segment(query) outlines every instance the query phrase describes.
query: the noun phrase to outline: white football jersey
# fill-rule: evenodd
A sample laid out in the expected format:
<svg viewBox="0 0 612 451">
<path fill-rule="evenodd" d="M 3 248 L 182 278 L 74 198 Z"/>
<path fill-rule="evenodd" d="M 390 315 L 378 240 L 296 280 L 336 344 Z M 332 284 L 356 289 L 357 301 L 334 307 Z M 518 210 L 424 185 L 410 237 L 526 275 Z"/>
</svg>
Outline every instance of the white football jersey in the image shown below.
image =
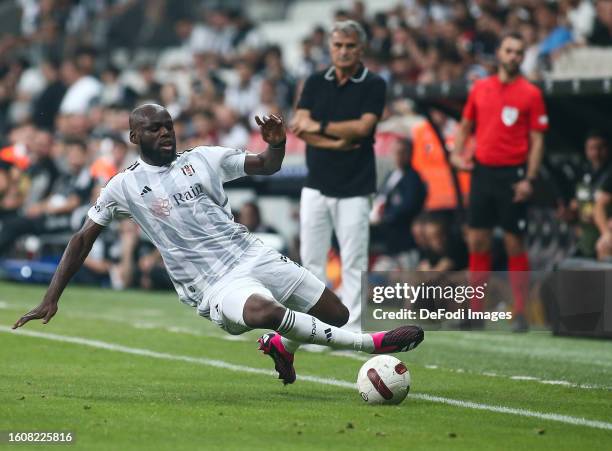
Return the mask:
<svg viewBox="0 0 612 451">
<path fill-rule="evenodd" d="M 245 251 L 256 240 L 243 225 L 234 222 L 227 196 L 223 188 L 223 183 L 246 175 L 244 168 L 246 151 L 229 148 L 200 146 L 181 154 L 168 166 L 155 166 L 145 163 L 141 158 L 125 170 L 112 178 L 102 190 L 94 206 L 89 209 L 88 216 L 95 222 L 105 227 L 115 218 L 130 217 L 142 228 L 160 252 L 181 301 L 193 306 L 198 304 L 207 288 L 234 266 Z"/>
</svg>

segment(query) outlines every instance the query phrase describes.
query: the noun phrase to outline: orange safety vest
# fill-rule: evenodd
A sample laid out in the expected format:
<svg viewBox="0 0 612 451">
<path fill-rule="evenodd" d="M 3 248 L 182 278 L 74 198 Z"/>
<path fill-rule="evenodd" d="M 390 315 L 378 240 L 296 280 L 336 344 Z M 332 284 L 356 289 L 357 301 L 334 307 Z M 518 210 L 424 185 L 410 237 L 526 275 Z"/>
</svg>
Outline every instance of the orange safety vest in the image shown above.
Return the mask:
<svg viewBox="0 0 612 451">
<path fill-rule="evenodd" d="M 445 155 L 445 151 L 440 142 L 431 124 L 426 120 L 414 126 L 412 130 L 413 151 L 412 164 L 427 186 L 427 195 L 424 210 L 456 209 L 457 205 L 457 200 L 449 166 Z M 458 176 L 460 189 L 465 201 L 469 192 L 470 182 L 470 174 L 466 172 L 459 172 Z M 454 140 L 454 133 L 445 139 L 447 147 L 452 147 Z"/>
<path fill-rule="evenodd" d="M 105 183 L 118 173 L 118 169 L 107 157 L 101 157 L 95 160 L 90 169 L 90 173 L 93 178 L 101 180 Z"/>
<path fill-rule="evenodd" d="M 12 164 L 21 170 L 27 169 L 30 165 L 30 160 L 27 154 L 27 150 L 24 146 L 20 146 L 12 145 L 7 147 L 0 149 L 0 160 L 2 160 Z"/>
</svg>

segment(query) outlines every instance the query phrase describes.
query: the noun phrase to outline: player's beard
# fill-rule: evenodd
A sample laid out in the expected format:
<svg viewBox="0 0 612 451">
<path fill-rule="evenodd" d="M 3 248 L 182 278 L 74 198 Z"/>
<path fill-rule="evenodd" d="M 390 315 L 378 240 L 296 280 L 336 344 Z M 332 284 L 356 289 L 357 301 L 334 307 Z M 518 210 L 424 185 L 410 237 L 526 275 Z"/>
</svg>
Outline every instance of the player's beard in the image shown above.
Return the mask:
<svg viewBox="0 0 612 451">
<path fill-rule="evenodd" d="M 520 64 L 514 63 L 503 63 L 502 66 L 507 75 L 512 78 L 516 76 L 520 73 Z"/>
<path fill-rule="evenodd" d="M 151 146 L 145 145 L 141 143 L 140 147 L 142 155 L 151 162 L 155 165 L 160 166 L 168 165 L 169 164 L 176 159 L 176 145 L 175 143 L 171 152 L 164 152 Z"/>
</svg>

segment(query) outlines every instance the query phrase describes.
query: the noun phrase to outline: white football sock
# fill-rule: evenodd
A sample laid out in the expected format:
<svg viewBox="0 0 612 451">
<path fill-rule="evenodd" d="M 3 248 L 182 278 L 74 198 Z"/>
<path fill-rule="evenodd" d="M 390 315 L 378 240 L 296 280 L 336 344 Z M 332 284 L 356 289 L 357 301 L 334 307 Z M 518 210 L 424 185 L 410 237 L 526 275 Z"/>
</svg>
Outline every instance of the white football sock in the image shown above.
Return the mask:
<svg viewBox="0 0 612 451">
<path fill-rule="evenodd" d="M 286 309 L 286 312 L 281 324 L 277 330 L 282 336 L 299 343 L 312 343 L 327 346 L 336 349 L 361 351 L 371 353 L 374 349 L 374 345 L 372 337 L 368 334 L 356 333 L 341 329 L 323 322 L 313 316 L 307 314 Z M 289 343 L 290 348 L 295 345 Z"/>
</svg>

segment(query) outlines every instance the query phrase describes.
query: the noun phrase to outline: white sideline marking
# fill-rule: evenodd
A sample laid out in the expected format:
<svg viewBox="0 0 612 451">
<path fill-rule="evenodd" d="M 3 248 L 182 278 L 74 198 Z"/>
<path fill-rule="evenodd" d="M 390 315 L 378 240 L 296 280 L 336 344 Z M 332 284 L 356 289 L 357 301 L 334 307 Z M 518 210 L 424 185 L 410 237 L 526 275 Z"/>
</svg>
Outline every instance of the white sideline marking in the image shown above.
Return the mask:
<svg viewBox="0 0 612 451">
<path fill-rule="evenodd" d="M 218 337 L 220 338 L 227 341 L 243 341 L 241 342 L 252 341 L 248 339 L 247 338 L 240 335 L 226 335 Z"/>
<path fill-rule="evenodd" d="M 612 362 L 603 360 L 585 359 L 585 355 L 595 355 L 599 356 L 603 352 L 588 352 L 576 349 L 567 350 L 559 347 L 549 348 L 534 348 L 510 346 L 505 345 L 502 343 L 512 343 L 513 337 L 491 334 L 487 336 L 487 342 L 483 342 L 480 333 L 464 334 L 460 337 L 436 336 L 429 340 L 437 343 L 441 343 L 453 348 L 456 347 L 468 349 L 472 351 L 476 350 L 498 354 L 506 354 L 516 356 L 521 356 L 556 361 L 564 361 L 571 359 L 572 361 L 592 366 L 600 366 L 612 368 Z M 605 369 L 606 372 L 610 372 L 610 369 Z"/>
<path fill-rule="evenodd" d="M 5 332 L 62 342 L 82 345 L 112 351 L 167 360 L 181 361 L 198 364 L 240 372 L 265 375 L 277 375 L 274 371 L 233 364 L 220 360 L 163 353 L 150 350 L 125 346 L 91 339 L 25 330 L 14 332 L 10 327 L 0 326 L 0 332 Z M 413 393 L 410 398 L 418 399 L 460 407 L 541 419 L 579 426 L 608 430 L 612 430 L 612 423 L 552 413 L 547 413 L 507 407 L 491 405 L 440 397 L 423 393 Z M 336 379 L 305 375 L 298 378 L 302 380 L 320 384 L 355 389 L 355 383 Z"/>
<path fill-rule="evenodd" d="M 76 313 L 69 312 L 65 315 L 78 318 L 97 319 L 125 324 L 138 329 L 153 329 L 164 330 L 172 333 L 183 334 L 201 337 L 207 337 L 229 341 L 244 342 L 251 341 L 251 339 L 240 335 L 236 336 L 223 333 L 208 333 L 200 330 L 187 327 L 169 326 L 148 321 L 124 319 L 111 315 L 106 314 Z M 438 369 L 451 372 L 472 374 L 484 376 L 505 378 L 516 381 L 528 381 L 550 385 L 558 385 L 581 389 L 612 391 L 612 386 L 564 381 L 554 381 L 544 380 L 540 377 L 531 376 L 498 374 L 492 371 L 472 371 L 459 368 L 447 368 L 432 364 L 425 364 L 424 368 L 432 370 Z M 370 358 L 352 351 L 330 351 L 327 355 L 350 358 L 361 361 L 366 361 Z M 315 345 L 306 345 L 301 347 L 302 351 L 319 353 L 325 351 L 324 347 Z M 0 309 L 11 307 L 10 303 L 0 300 Z M 508 341 L 509 337 L 501 336 L 492 336 L 497 341 Z M 150 316 L 159 316 L 160 310 L 149 309 Z M 473 336 L 464 336 L 459 340 L 471 340 Z M 437 341 L 447 342 L 445 338 L 436 337 Z M 597 365 L 600 361 L 592 361 Z M 457 343 L 456 339 L 453 343 Z"/>
<path fill-rule="evenodd" d="M 424 394 L 417 394 L 416 396 L 422 399 L 461 407 L 494 412 L 511 414 L 515 415 L 542 419 L 575 425 L 579 425 L 594 428 L 608 430 L 612 430 L 612 423 L 603 422 L 603 421 L 590 420 L 578 417 L 573 417 L 559 414 L 538 412 L 529 410 L 482 404 L 468 401 L 464 401 L 445 398 Z"/>
<path fill-rule="evenodd" d="M 561 380 L 541 380 L 543 381 L 539 381 L 544 384 L 555 385 L 571 386 L 572 385 L 570 382 Z"/>
<path fill-rule="evenodd" d="M 556 381 L 544 380 L 538 377 L 518 375 L 512 376 L 501 374 L 491 371 L 472 371 L 461 368 L 448 368 L 433 364 L 424 364 L 423 367 L 430 370 L 439 370 L 457 373 L 473 374 L 475 375 L 491 377 L 496 377 L 518 381 L 530 381 L 550 385 L 561 385 L 573 388 L 583 389 L 612 390 L 612 386 L 606 386 L 593 384 L 577 383 L 566 381 Z M 345 357 L 354 359 L 356 360 L 365 361 L 369 359 L 369 357 L 356 354 L 354 351 L 344 351 L 340 352 L 335 351 L 327 353 L 328 355 Z M 303 351 L 310 351 L 306 347 Z"/>
<path fill-rule="evenodd" d="M 139 321 L 135 321 L 130 325 L 133 327 L 139 329 L 154 329 L 158 327 L 155 324 L 147 322 Z"/>
</svg>

